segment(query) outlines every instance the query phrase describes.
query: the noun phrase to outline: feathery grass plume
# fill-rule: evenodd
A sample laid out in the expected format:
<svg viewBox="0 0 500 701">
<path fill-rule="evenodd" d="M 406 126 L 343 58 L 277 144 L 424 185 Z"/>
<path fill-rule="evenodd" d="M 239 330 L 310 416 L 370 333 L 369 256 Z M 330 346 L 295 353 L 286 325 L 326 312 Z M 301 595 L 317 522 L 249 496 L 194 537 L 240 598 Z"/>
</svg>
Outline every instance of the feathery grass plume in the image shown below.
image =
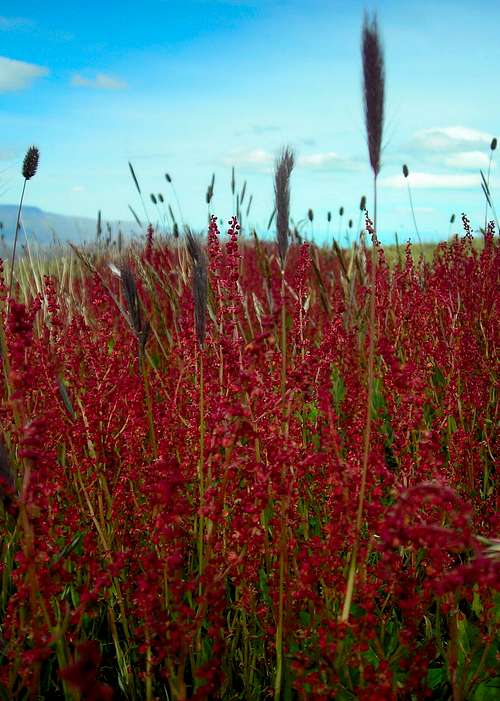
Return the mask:
<svg viewBox="0 0 500 701">
<path fill-rule="evenodd" d="M 290 194 L 290 177 L 293 169 L 295 157 L 291 148 L 287 146 L 282 151 L 275 164 L 275 204 L 277 236 L 278 249 L 282 268 L 283 269 L 288 248 L 289 226 Z"/>
<path fill-rule="evenodd" d="M 454 224 L 455 220 L 455 214 L 453 213 L 450 217 L 449 224 L 449 228 L 448 237 L 449 239 L 451 235 L 452 225 Z"/>
<path fill-rule="evenodd" d="M 365 15 L 362 36 L 362 55 L 364 84 L 364 99 L 365 117 L 368 141 L 368 147 L 370 163 L 375 177 L 379 174 L 381 165 L 380 161 L 384 118 L 385 74 L 384 60 L 376 16 L 369 21 L 368 15 Z"/>
<path fill-rule="evenodd" d="M 367 228 L 372 235 L 370 301 L 368 326 L 369 334 L 369 346 L 367 362 L 367 393 L 366 416 L 363 439 L 363 455 L 354 540 L 351 552 L 345 595 L 341 616 L 341 620 L 346 623 L 349 619 L 355 585 L 359 544 L 363 520 L 371 435 L 372 403 L 374 388 L 374 370 L 376 323 L 377 236 L 377 177 L 380 171 L 381 164 L 380 160 L 384 118 L 385 72 L 383 55 L 376 17 L 371 20 L 365 15 L 362 33 L 362 50 L 364 107 L 368 144 L 369 158 L 373 173 L 374 205 L 373 225 L 369 226 L 367 217 Z"/>
<path fill-rule="evenodd" d="M 165 173 L 165 180 L 169 183 L 175 198 L 180 217 L 181 223 L 185 226 L 182 210 L 180 203 L 180 201 L 171 176 L 169 173 Z M 172 211 L 170 205 L 169 206 L 170 213 Z M 173 218 L 173 213 L 172 216 Z"/>
<path fill-rule="evenodd" d="M 276 215 L 276 207 L 274 207 L 267 224 L 267 230 L 269 230 Z"/>
<path fill-rule="evenodd" d="M 340 238 L 342 226 L 342 221 L 344 213 L 344 208 L 342 205 L 339 209 L 339 219 L 338 236 L 339 240 Z"/>
<path fill-rule="evenodd" d="M 186 235 L 187 249 L 191 259 L 193 267 L 193 277 L 192 284 L 195 312 L 195 323 L 197 339 L 201 349 L 204 345 L 206 329 L 206 319 L 208 295 L 207 259 L 199 240 L 192 234 L 191 230 L 186 229 Z"/>
<path fill-rule="evenodd" d="M 134 169 L 130 161 L 128 163 L 131 175 L 136 188 L 140 198 L 144 212 L 146 217 L 146 221 L 149 222 L 150 219 L 147 211 L 145 203 L 139 183 Z"/>
<path fill-rule="evenodd" d="M 17 214 L 16 224 L 10 270 L 10 275 L 8 297 L 10 299 L 12 291 L 13 281 L 13 273 L 18 235 L 18 233 L 20 226 L 20 220 L 24 197 L 27 182 L 35 175 L 38 167 L 39 159 L 39 151 L 37 147 L 31 146 L 28 150 L 23 161 L 22 172 L 24 180 L 20 201 Z"/>
<path fill-rule="evenodd" d="M 240 205 L 243 205 L 244 200 L 246 192 L 247 185 L 247 181 L 245 179 L 240 195 Z"/>
<path fill-rule="evenodd" d="M 101 210 L 98 210 L 98 213 L 96 227 L 96 239 L 99 240 L 101 236 L 102 232 L 102 219 Z"/>
<path fill-rule="evenodd" d="M 486 183 L 488 192 L 489 192 L 490 174 L 493 156 L 493 152 L 497 149 L 497 139 L 495 136 L 490 143 L 490 153 L 488 167 L 487 175 L 487 179 Z M 488 202 L 488 197 L 486 197 L 485 212 L 485 217 L 484 232 L 487 228 L 488 210 L 489 203 Z"/>
<path fill-rule="evenodd" d="M 491 194 L 488 181 L 485 176 L 482 170 L 480 170 L 481 179 L 482 179 L 481 185 L 486 201 L 486 207 L 491 209 L 495 219 L 497 227 L 497 231 L 499 228 L 499 224 L 497 215 L 495 207 L 491 198 Z M 485 225 L 484 230 L 486 233 L 487 227 L 487 208 L 486 210 Z"/>
<path fill-rule="evenodd" d="M 211 181 L 207 187 L 206 200 L 207 205 L 211 205 L 210 204 L 214 194 L 215 174 L 214 172 L 212 175 Z"/>
<path fill-rule="evenodd" d="M 142 194 L 141 191 L 134 169 L 130 161 L 128 163 L 132 178 L 133 178 L 134 183 L 137 190 L 140 195 Z"/>
<path fill-rule="evenodd" d="M 137 290 L 135 279 L 132 272 L 128 266 L 124 266 L 120 271 L 120 280 L 129 315 L 130 325 L 136 336 L 139 348 L 139 362 L 141 366 L 143 353 L 149 336 L 150 330 L 149 322 L 143 322 L 140 299 Z"/>
<path fill-rule="evenodd" d="M 31 146 L 28 150 L 25 156 L 23 163 L 22 174 L 26 181 L 27 180 L 31 179 L 36 173 L 38 167 L 39 159 L 39 151 L 37 147 Z"/>
<path fill-rule="evenodd" d="M 253 195 L 251 194 L 249 198 L 245 216 L 248 218 L 252 203 L 253 199 Z"/>
</svg>

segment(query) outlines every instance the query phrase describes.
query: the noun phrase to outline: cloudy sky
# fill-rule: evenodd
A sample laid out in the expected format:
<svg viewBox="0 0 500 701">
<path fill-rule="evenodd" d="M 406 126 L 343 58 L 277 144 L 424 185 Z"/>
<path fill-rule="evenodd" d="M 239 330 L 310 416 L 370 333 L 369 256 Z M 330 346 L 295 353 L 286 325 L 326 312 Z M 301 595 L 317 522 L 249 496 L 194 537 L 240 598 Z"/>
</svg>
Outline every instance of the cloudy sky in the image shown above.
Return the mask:
<svg viewBox="0 0 500 701">
<path fill-rule="evenodd" d="M 177 202 L 163 174 L 171 174 L 184 216 L 195 228 L 206 222 L 205 191 L 215 171 L 214 212 L 227 219 L 232 213 L 231 166 L 235 165 L 237 188 L 247 181 L 247 197 L 254 195 L 248 222 L 264 230 L 272 208 L 272 167 L 281 146 L 289 143 L 297 152 L 297 166 L 292 179 L 292 216 L 296 222 L 304 219 L 310 206 L 314 211 L 314 236 L 325 237 L 327 210 L 333 213 L 330 235 L 343 231 L 350 216 L 357 226 L 360 196 L 366 194 L 371 207 L 371 191 L 361 97 L 360 32 L 366 2 L 325 0 L 156 0 L 70 3 L 14 0 L 2 6 L 0 20 L 0 204 L 16 202 L 22 183 L 19 171 L 26 148 L 33 142 L 41 149 L 40 171 L 30 184 L 26 202 L 56 213 L 94 217 L 100 208 L 105 219 L 130 219 L 128 204 L 142 211 L 126 162 L 132 161 L 145 195 L 162 193 L 176 211 Z M 489 0 L 378 1 L 368 7 L 377 11 L 385 48 L 387 87 L 383 164 L 380 180 L 380 230 L 386 239 L 415 237 L 401 165 L 408 163 L 418 226 L 425 237 L 447 237 L 451 213 L 468 212 L 476 227 L 484 221 L 484 199 L 481 192 L 479 169 L 488 170 L 491 137 L 500 135 L 500 94 L 496 86 L 500 54 L 498 35 L 500 5 Z M 491 170 L 491 190 L 495 199 L 500 180 L 494 160 Z M 344 222 L 339 222 L 338 209 L 345 207 Z"/>
</svg>

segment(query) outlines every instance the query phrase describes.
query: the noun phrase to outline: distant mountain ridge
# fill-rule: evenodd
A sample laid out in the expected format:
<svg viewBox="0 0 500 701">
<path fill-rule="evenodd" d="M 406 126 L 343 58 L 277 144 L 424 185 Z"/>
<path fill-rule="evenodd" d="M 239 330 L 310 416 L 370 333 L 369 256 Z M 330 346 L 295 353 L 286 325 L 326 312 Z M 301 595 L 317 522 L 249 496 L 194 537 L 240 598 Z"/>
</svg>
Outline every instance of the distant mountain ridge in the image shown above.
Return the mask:
<svg viewBox="0 0 500 701">
<path fill-rule="evenodd" d="M 28 236 L 35 242 L 44 246 L 49 245 L 56 240 L 80 243 L 84 241 L 92 241 L 96 238 L 97 219 L 57 214 L 45 211 L 37 207 L 25 206 L 22 211 L 21 223 Z M 18 205 L 12 204 L 0 205 L 0 232 L 6 245 L 10 244 L 13 240 L 17 215 Z M 103 217 L 101 225 L 103 239 L 108 236 L 108 223 L 115 238 L 120 230 L 128 236 L 141 234 L 137 223 L 128 221 L 108 221 Z M 21 228 L 21 240 L 24 240 L 23 228 Z"/>
</svg>

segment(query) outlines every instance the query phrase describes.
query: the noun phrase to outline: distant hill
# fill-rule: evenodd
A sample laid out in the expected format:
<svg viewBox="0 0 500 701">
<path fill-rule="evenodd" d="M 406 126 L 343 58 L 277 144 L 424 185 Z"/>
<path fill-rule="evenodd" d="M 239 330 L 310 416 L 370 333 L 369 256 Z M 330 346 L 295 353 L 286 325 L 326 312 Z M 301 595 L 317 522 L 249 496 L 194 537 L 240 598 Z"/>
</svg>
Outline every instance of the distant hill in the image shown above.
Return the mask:
<svg viewBox="0 0 500 701">
<path fill-rule="evenodd" d="M 24 206 L 21 220 L 25 230 L 31 240 L 45 246 L 49 245 L 55 241 L 71 241 L 77 243 L 87 242 L 95 240 L 97 223 L 96 219 L 69 216 L 46 212 L 36 207 Z M 0 233 L 3 238 L 4 245 L 9 245 L 13 239 L 17 215 L 18 206 L 11 204 L 0 205 Z M 142 233 L 136 223 L 128 221 L 120 222 L 103 219 L 101 225 L 103 239 L 108 236 L 108 223 L 111 228 L 112 236 L 116 237 L 120 229 L 126 236 L 138 235 Z M 21 242 L 24 242 L 24 233 L 21 227 Z"/>
</svg>

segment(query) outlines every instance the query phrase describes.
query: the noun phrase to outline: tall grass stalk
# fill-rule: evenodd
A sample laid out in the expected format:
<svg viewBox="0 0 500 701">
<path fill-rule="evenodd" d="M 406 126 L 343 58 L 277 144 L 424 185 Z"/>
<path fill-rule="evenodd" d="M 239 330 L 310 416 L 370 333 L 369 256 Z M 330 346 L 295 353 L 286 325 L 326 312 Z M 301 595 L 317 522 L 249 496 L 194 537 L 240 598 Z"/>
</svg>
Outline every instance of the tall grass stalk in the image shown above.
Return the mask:
<svg viewBox="0 0 500 701">
<path fill-rule="evenodd" d="M 39 157 L 39 151 L 37 147 L 31 146 L 28 150 L 23 161 L 22 174 L 24 178 L 23 186 L 17 214 L 16 223 L 10 269 L 8 296 L 8 300 L 10 300 L 13 284 L 13 274 L 17 243 L 20 224 L 20 220 L 27 182 L 35 175 L 38 167 Z"/>
<path fill-rule="evenodd" d="M 369 157 L 373 175 L 373 195 L 374 199 L 373 210 L 374 214 L 373 221 L 371 275 L 369 326 L 369 344 L 367 364 L 367 395 L 366 418 L 364 432 L 361 480 L 355 526 L 355 537 L 351 554 L 345 595 L 341 618 L 342 622 L 347 622 L 349 618 L 354 590 L 359 543 L 364 509 L 370 445 L 373 392 L 376 321 L 375 317 L 376 305 L 377 247 L 376 231 L 377 227 L 377 179 L 381 165 L 380 161 L 384 115 L 385 77 L 383 52 L 376 17 L 370 22 L 366 15 L 362 33 L 362 46 L 364 101 Z"/>
<path fill-rule="evenodd" d="M 490 178 L 490 174 L 493 157 L 493 154 L 497 147 L 497 139 L 496 137 L 492 139 L 490 146 L 490 153 L 488 165 L 487 178 L 487 187 L 489 191 Z M 487 229 L 488 219 L 488 209 L 489 205 L 488 198 L 486 198 L 485 209 L 485 214 L 484 231 L 488 230 Z"/>
<path fill-rule="evenodd" d="M 404 177 L 407 183 L 407 187 L 411 211 L 415 230 L 419 244 L 422 256 L 424 255 L 424 251 L 422 242 L 417 224 L 414 208 L 411 188 L 409 178 L 409 171 L 408 167 L 405 163 L 402 168 Z"/>
<path fill-rule="evenodd" d="M 286 259 L 289 243 L 290 193 L 290 178 L 294 165 L 294 155 L 290 147 L 285 147 L 275 164 L 275 204 L 278 250 L 280 263 L 281 281 L 281 353 L 282 357 L 281 372 L 281 395 L 284 423 L 284 433 L 288 431 L 285 405 L 287 361 L 286 357 L 287 345 L 285 291 L 285 271 Z M 278 617 L 275 640 L 276 658 L 276 668 L 274 690 L 274 701 L 279 701 L 281 695 L 283 671 L 283 628 L 284 606 L 284 586 L 287 543 L 286 530 L 286 501 L 282 496 L 280 506 L 281 517 L 280 522 Z M 285 469 L 283 465 L 281 478 L 285 481 Z"/>
</svg>

